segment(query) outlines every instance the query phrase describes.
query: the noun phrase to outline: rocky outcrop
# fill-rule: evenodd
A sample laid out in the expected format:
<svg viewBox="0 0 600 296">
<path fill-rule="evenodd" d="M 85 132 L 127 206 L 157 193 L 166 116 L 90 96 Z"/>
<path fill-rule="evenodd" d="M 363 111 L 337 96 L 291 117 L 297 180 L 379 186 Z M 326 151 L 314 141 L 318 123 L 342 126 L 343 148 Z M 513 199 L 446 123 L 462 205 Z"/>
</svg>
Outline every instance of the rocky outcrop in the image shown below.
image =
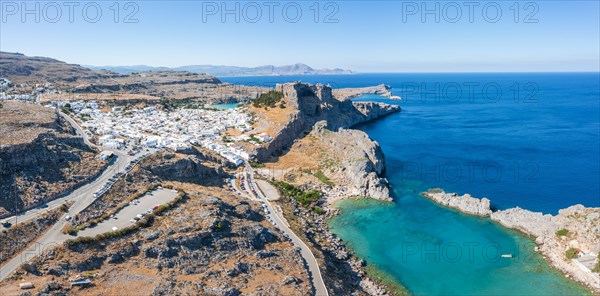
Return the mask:
<svg viewBox="0 0 600 296">
<path fill-rule="evenodd" d="M 382 178 L 385 168 L 383 153 L 377 142 L 372 141 L 363 131 L 347 129 L 357 124 L 375 119 L 400 110 L 399 106 L 379 103 L 366 102 L 354 103 L 349 100 L 339 100 L 332 95 L 332 90 L 329 86 L 298 83 L 277 84 L 276 90 L 281 91 L 287 107 L 292 110 L 289 120 L 276 132 L 271 142 L 257 149 L 254 153 L 260 162 L 284 155 L 286 151 L 293 148 L 301 154 L 306 154 L 299 145 L 293 145 L 308 135 L 320 142 L 318 145 L 322 151 L 319 155 L 309 154 L 305 157 L 317 159 L 325 165 L 322 169 L 327 175 L 336 180 L 336 184 L 344 188 L 344 195 L 369 197 L 382 200 L 391 200 L 387 180 Z"/>
<path fill-rule="evenodd" d="M 379 84 L 381 85 L 359 88 L 345 88 L 337 89 L 333 91 L 334 96 L 341 100 L 346 100 L 354 98 L 359 97 L 366 94 L 371 94 L 378 95 L 392 99 L 401 99 L 397 96 L 393 96 L 390 90 L 392 88 L 388 85 L 384 84 Z"/>
<path fill-rule="evenodd" d="M 559 210 L 557 215 L 544 214 L 540 212 L 534 212 L 517 207 L 504 210 L 497 211 L 491 214 L 491 219 L 501 224 L 506 227 L 520 230 L 536 237 L 536 242 L 543 245 L 562 237 L 556 234 L 558 230 L 564 229 L 568 231 L 564 237 L 567 238 L 571 235 L 582 236 L 584 238 L 570 242 L 570 246 L 575 247 L 585 253 L 600 253 L 600 208 L 588 208 L 580 204 Z"/>
<path fill-rule="evenodd" d="M 392 113 L 401 111 L 399 106 L 380 103 L 354 103 L 349 100 L 338 100 L 332 94 L 332 88 L 320 84 L 312 85 L 296 82 L 295 83 L 277 84 L 276 89 L 284 94 L 285 105 L 294 110 L 288 122 L 273 136 L 273 140 L 267 145 L 258 149 L 255 154 L 259 160 L 264 161 L 275 155 L 280 155 L 284 149 L 288 149 L 295 140 L 309 133 L 315 123 L 323 120 L 327 122 L 327 128 L 333 131 L 343 128 L 349 128 L 355 125 Z"/>
<path fill-rule="evenodd" d="M 358 196 L 391 201 L 387 180 L 381 177 L 385 169 L 385 162 L 384 155 L 378 143 L 370 139 L 367 134 L 359 130 L 341 129 L 336 132 L 329 131 L 326 127 L 328 122 L 322 121 L 316 123 L 314 129 L 310 134 L 323 144 L 326 152 L 320 157 L 327 157 L 323 162 L 330 164 L 323 168 L 325 174 L 336 180 L 337 184 L 346 189 L 345 194 L 349 196 Z"/>
<path fill-rule="evenodd" d="M 477 198 L 471 197 L 471 195 L 467 194 L 460 196 L 455 193 L 446 193 L 440 190 L 430 190 L 430 191 L 422 193 L 422 195 L 438 203 L 448 207 L 456 209 L 462 212 L 474 215 L 481 216 L 490 216 L 492 212 L 490 205 L 490 200 L 486 198 L 479 199 Z"/>
<path fill-rule="evenodd" d="M 535 241 L 538 246 L 537 250 L 543 254 L 555 268 L 595 291 L 600 291 L 600 275 L 596 273 L 591 273 L 583 270 L 571 259 L 566 258 L 566 250 L 572 248 L 583 254 L 595 254 L 596 257 L 600 252 L 600 208 L 588 208 L 581 205 L 576 205 L 560 210 L 557 215 L 544 214 L 540 212 L 534 212 L 517 207 L 493 212 L 490 207 L 490 201 L 486 198 L 480 199 L 474 198 L 467 194 L 460 196 L 454 193 L 449 194 L 437 189 L 421 194 L 436 202 L 463 212 L 480 216 L 488 216 L 494 221 L 508 228 L 515 229 L 535 237 Z"/>
<path fill-rule="evenodd" d="M 597 255 L 600 251 L 600 208 L 587 208 L 582 205 L 575 205 L 565 209 L 561 209 L 557 215 L 544 214 L 539 212 L 534 212 L 520 208 L 514 208 L 498 211 L 491 214 L 491 219 L 506 227 L 519 230 L 535 237 L 535 241 L 538 246 L 538 250 L 548 259 L 553 266 L 566 275 L 600 293 L 600 274 L 587 272 L 582 269 L 572 260 L 566 258 L 566 251 L 571 248 L 575 249 L 581 254 L 596 254 L 596 260 L 600 260 Z M 559 230 L 564 231 L 566 235 L 559 235 Z"/>
<path fill-rule="evenodd" d="M 353 102 L 353 106 L 361 113 L 364 115 L 364 119 L 359 122 L 364 122 L 376 119 L 400 110 L 396 105 L 392 105 L 374 102 Z"/>
<path fill-rule="evenodd" d="M 148 168 L 156 175 L 160 177 L 164 180 L 183 180 L 191 182 L 200 181 L 208 177 L 224 176 L 225 174 L 221 166 L 208 166 L 203 164 L 201 159 L 196 156 L 180 156 L 176 157 L 175 154 L 170 154 L 165 157 L 173 157 L 173 160 L 167 159 L 157 165 Z"/>
</svg>

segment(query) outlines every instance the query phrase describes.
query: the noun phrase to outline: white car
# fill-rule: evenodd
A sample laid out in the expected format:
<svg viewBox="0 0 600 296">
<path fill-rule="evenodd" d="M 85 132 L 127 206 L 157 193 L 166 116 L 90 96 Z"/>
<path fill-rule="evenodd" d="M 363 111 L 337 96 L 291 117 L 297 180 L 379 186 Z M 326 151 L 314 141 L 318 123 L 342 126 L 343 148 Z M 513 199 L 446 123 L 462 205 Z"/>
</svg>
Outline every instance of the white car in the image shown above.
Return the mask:
<svg viewBox="0 0 600 296">
<path fill-rule="evenodd" d="M 68 221 L 72 218 L 71 217 L 70 215 L 66 215 L 65 218 L 66 221 Z"/>
<path fill-rule="evenodd" d="M 116 231 L 119 229 L 116 227 L 112 227 L 112 231 Z"/>
</svg>

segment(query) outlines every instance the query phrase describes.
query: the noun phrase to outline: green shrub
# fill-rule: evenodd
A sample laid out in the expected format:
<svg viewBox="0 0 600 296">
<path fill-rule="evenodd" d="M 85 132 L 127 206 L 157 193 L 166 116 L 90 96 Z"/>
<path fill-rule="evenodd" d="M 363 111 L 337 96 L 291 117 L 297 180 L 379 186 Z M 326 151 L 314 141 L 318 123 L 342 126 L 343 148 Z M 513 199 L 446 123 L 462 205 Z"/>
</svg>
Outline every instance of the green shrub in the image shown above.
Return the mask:
<svg viewBox="0 0 600 296">
<path fill-rule="evenodd" d="M 600 255 L 598 255 L 596 259 L 596 261 L 595 265 L 592 270 L 593 272 L 600 273 Z"/>
<path fill-rule="evenodd" d="M 565 236 L 570 232 L 566 229 L 561 229 L 557 231 L 556 232 L 556 236 Z"/>
<path fill-rule="evenodd" d="M 265 166 L 265 165 L 254 160 L 250 160 L 249 163 L 249 165 L 253 168 L 264 168 Z"/>
<path fill-rule="evenodd" d="M 574 248 L 569 248 L 566 252 L 566 258 L 571 259 L 572 259 L 576 258 L 579 252 Z"/>
<path fill-rule="evenodd" d="M 214 229 L 217 230 L 221 230 L 225 228 L 225 226 L 223 222 L 221 221 L 217 221 L 214 225 Z"/>
<path fill-rule="evenodd" d="M 333 186 L 334 185 L 332 181 L 326 176 L 325 176 L 323 172 L 319 170 L 313 175 L 323 183 L 329 186 Z"/>
<path fill-rule="evenodd" d="M 316 206 L 312 208 L 313 212 L 319 215 L 321 215 L 325 213 L 325 212 L 321 207 L 317 206 Z"/>
<path fill-rule="evenodd" d="M 255 99 L 252 100 L 253 106 L 256 108 L 260 108 L 264 107 L 265 109 L 271 107 L 269 108 L 274 108 L 279 101 L 283 98 L 283 93 L 278 91 L 273 91 L 273 90 L 266 93 L 261 94 L 260 96 Z"/>
<path fill-rule="evenodd" d="M 315 190 L 307 191 L 302 190 L 288 183 L 279 181 L 281 182 L 275 182 L 275 184 L 282 192 L 284 196 L 291 197 L 303 206 L 307 207 L 314 203 L 318 202 L 320 195 L 320 191 Z"/>
</svg>

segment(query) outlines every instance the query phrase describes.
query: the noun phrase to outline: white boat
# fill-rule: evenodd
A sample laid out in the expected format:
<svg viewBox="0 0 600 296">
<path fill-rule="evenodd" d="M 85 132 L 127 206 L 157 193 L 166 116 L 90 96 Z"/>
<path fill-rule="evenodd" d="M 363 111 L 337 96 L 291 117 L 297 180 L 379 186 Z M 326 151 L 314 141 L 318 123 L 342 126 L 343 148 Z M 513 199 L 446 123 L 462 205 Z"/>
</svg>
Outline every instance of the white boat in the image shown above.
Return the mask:
<svg viewBox="0 0 600 296">
<path fill-rule="evenodd" d="M 511 254 L 502 254 L 501 257 L 504 258 L 511 258 L 514 256 Z"/>
</svg>

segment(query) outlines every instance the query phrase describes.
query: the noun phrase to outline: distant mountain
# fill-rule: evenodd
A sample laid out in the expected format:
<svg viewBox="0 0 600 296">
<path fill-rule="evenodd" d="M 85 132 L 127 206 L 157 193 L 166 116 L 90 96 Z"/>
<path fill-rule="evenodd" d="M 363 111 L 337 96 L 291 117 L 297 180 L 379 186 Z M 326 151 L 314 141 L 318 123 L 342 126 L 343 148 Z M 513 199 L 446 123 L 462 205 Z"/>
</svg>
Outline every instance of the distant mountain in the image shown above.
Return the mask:
<svg viewBox="0 0 600 296">
<path fill-rule="evenodd" d="M 341 69 L 337 68 L 333 69 L 316 69 L 304 64 L 299 63 L 294 65 L 276 66 L 270 65 L 255 67 L 222 66 L 206 65 L 193 65 L 169 68 L 167 67 L 154 67 L 142 65 L 126 66 L 85 66 L 94 70 L 107 70 L 122 74 L 127 74 L 135 72 L 172 70 L 177 71 L 188 71 L 194 73 L 204 73 L 215 76 L 260 76 L 295 75 L 338 74 L 352 74 L 352 70 Z"/>
<path fill-rule="evenodd" d="M 159 71 L 168 71 L 173 69 L 166 67 L 155 67 L 143 65 L 121 66 L 96 66 L 84 65 L 84 67 L 91 69 L 96 71 L 103 70 L 114 72 L 120 74 L 128 74 L 136 72 Z"/>
</svg>

